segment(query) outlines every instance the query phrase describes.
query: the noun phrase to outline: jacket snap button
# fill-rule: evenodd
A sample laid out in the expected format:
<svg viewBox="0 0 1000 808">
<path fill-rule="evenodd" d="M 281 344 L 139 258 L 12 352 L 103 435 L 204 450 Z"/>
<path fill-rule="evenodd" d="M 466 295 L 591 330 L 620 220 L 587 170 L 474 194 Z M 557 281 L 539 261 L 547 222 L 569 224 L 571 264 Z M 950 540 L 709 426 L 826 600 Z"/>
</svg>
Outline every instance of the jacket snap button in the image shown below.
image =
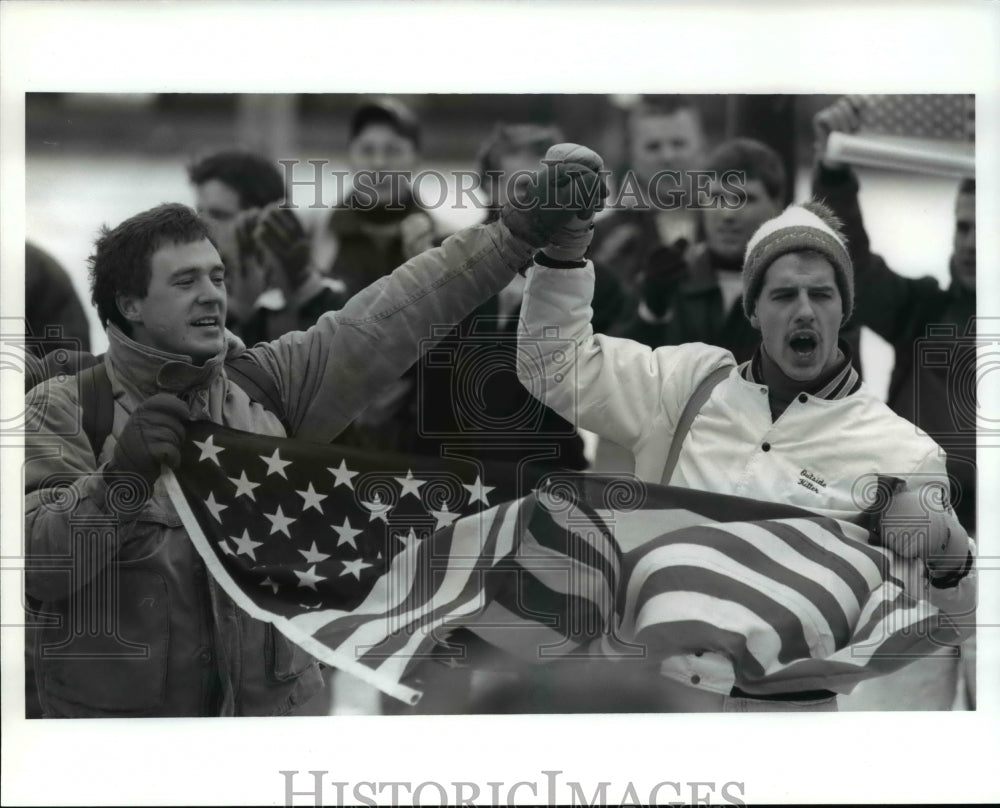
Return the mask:
<svg viewBox="0 0 1000 808">
<path fill-rule="evenodd" d="M 768 442 L 764 442 L 761 447 L 764 452 L 766 452 L 770 451 L 771 447 L 770 443 Z"/>
<path fill-rule="evenodd" d="M 696 674 L 691 677 L 691 683 L 696 685 L 701 682 L 701 678 L 700 676 Z"/>
<path fill-rule="evenodd" d="M 806 403 L 807 401 L 807 395 L 803 393 L 799 395 L 798 400 L 802 403 Z"/>
<path fill-rule="evenodd" d="M 199 654 L 199 658 L 203 663 L 207 665 L 212 661 L 213 655 L 211 651 L 206 649 Z"/>
</svg>

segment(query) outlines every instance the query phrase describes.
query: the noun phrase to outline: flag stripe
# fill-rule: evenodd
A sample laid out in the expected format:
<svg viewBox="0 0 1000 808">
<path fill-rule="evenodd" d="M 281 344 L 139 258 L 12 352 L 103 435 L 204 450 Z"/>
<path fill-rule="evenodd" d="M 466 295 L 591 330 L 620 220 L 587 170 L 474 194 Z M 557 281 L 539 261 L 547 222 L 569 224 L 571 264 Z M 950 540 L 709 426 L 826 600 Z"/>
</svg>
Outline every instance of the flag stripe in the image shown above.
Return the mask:
<svg viewBox="0 0 1000 808">
<path fill-rule="evenodd" d="M 821 566 L 801 556 L 757 524 L 736 525 L 731 531 L 721 528 L 701 527 L 674 532 L 656 542 L 656 548 L 680 544 L 693 545 L 721 553 L 734 562 L 726 567 L 734 577 L 744 578 L 758 574 L 786 587 L 819 612 L 815 618 L 821 634 L 832 634 L 837 648 L 847 643 L 850 637 L 849 612 L 858 613 L 858 598 L 851 593 L 837 576 L 830 574 Z M 654 577 L 644 580 L 636 598 L 641 601 L 645 589 L 659 587 L 659 579 Z M 846 602 L 843 606 L 829 589 L 844 589 L 841 593 Z M 782 602 L 789 602 L 792 597 L 789 592 L 781 596 Z"/>
</svg>

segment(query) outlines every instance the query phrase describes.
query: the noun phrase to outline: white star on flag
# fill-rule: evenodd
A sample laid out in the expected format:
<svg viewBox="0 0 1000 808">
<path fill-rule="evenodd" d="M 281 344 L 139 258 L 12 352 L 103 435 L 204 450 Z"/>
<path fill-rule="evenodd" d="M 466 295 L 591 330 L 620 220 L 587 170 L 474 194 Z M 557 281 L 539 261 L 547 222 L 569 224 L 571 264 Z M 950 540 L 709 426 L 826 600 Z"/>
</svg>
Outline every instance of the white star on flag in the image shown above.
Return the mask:
<svg viewBox="0 0 1000 808">
<path fill-rule="evenodd" d="M 236 555 L 233 551 L 229 546 L 228 542 L 224 538 L 218 540 L 218 544 L 225 554 L 234 556 Z"/>
<path fill-rule="evenodd" d="M 346 467 L 346 461 L 342 460 L 340 466 L 336 469 L 330 468 L 326 469 L 335 476 L 334 489 L 337 485 L 344 484 L 352 490 L 355 490 L 351 479 L 359 473 L 351 471 Z"/>
<path fill-rule="evenodd" d="M 309 550 L 303 550 L 299 549 L 298 552 L 303 555 L 307 563 L 315 565 L 330 557 L 330 554 L 318 552 L 317 546 L 315 541 L 313 541 Z"/>
<path fill-rule="evenodd" d="M 340 574 L 341 577 L 348 574 L 353 574 L 357 580 L 360 580 L 361 574 L 361 570 L 373 566 L 359 558 L 351 561 L 342 561 L 345 568 Z"/>
<path fill-rule="evenodd" d="M 380 496 L 376 494 L 373 501 L 362 501 L 362 505 L 370 511 L 369 521 L 381 520 L 387 524 L 387 514 L 391 506 L 382 503 Z"/>
<path fill-rule="evenodd" d="M 260 459 L 264 460 L 268 467 L 266 476 L 273 474 L 278 474 L 286 479 L 285 467 L 291 464 L 291 461 L 285 461 L 281 460 L 277 447 L 269 458 L 261 454 Z"/>
<path fill-rule="evenodd" d="M 490 505 L 486 495 L 496 487 L 483 485 L 480 477 L 477 473 L 477 478 L 475 484 L 471 485 L 462 484 L 470 492 L 470 498 L 469 505 L 479 501 L 486 505 Z"/>
<path fill-rule="evenodd" d="M 236 554 L 242 553 L 248 555 L 253 561 L 257 560 L 255 556 L 255 547 L 260 546 L 264 542 L 256 542 L 250 539 L 247 529 L 245 528 L 241 537 L 230 536 L 236 547 Z"/>
<path fill-rule="evenodd" d="M 226 448 L 214 445 L 214 436 L 210 435 L 205 441 L 193 441 L 194 445 L 198 446 L 201 450 L 199 461 L 210 459 L 218 465 L 221 465 L 218 458 L 218 454 Z"/>
<path fill-rule="evenodd" d="M 308 571 L 302 572 L 293 569 L 294 574 L 299 578 L 298 587 L 308 587 L 316 591 L 316 583 L 325 580 L 325 576 L 315 574 L 316 565 L 312 565 Z"/>
<path fill-rule="evenodd" d="M 350 544 L 356 551 L 355 537 L 364 532 L 361 530 L 353 529 L 349 522 L 348 518 L 345 516 L 343 525 L 339 527 L 335 525 L 332 526 L 338 535 L 338 546 L 345 543 Z"/>
<path fill-rule="evenodd" d="M 220 512 L 224 510 L 229 506 L 220 504 L 215 499 L 214 492 L 210 492 L 205 501 L 206 506 L 211 512 L 216 521 L 221 522 Z"/>
<path fill-rule="evenodd" d="M 279 504 L 275 514 L 262 513 L 264 516 L 271 521 L 272 525 L 269 535 L 279 532 L 282 532 L 291 539 L 288 526 L 297 520 L 296 518 L 286 517 L 283 513 Z"/>
<path fill-rule="evenodd" d="M 273 594 L 277 594 L 279 588 L 279 584 L 272 580 L 269 576 L 262 580 L 259 585 L 264 586 L 271 586 Z"/>
<path fill-rule="evenodd" d="M 441 528 L 450 526 L 461 517 L 459 513 L 450 512 L 445 503 L 440 511 L 430 511 L 430 514 L 436 518 L 436 523 L 435 530 L 440 530 Z"/>
<path fill-rule="evenodd" d="M 412 470 L 408 469 L 407 474 L 405 478 L 397 477 L 394 478 L 402 487 L 400 499 L 408 494 L 411 494 L 418 499 L 420 498 L 418 488 L 426 483 L 426 481 L 415 479 L 412 474 Z"/>
<path fill-rule="evenodd" d="M 256 498 L 252 491 L 260 484 L 251 482 L 246 476 L 245 471 L 241 471 L 240 479 L 232 478 L 228 478 L 236 487 L 236 491 L 234 497 L 245 495 L 256 502 Z"/>
<path fill-rule="evenodd" d="M 296 491 L 299 495 L 303 497 L 304 502 L 302 511 L 304 512 L 310 508 L 314 508 L 322 514 L 322 507 L 320 503 L 323 499 L 327 498 L 327 495 L 320 495 L 315 491 L 311 482 L 309 482 L 307 490 L 303 491 Z"/>
</svg>

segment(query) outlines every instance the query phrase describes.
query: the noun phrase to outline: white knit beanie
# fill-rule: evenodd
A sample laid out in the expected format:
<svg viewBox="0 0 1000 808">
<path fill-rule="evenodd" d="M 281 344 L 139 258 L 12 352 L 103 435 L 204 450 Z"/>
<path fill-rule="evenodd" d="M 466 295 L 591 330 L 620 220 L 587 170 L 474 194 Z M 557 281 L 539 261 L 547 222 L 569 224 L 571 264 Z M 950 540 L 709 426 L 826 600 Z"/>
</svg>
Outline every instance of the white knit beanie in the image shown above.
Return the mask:
<svg viewBox="0 0 1000 808">
<path fill-rule="evenodd" d="M 815 200 L 801 205 L 791 205 L 778 216 L 763 223 L 750 239 L 747 245 L 742 273 L 744 310 L 747 316 L 751 316 L 768 268 L 776 259 L 785 254 L 810 250 L 818 252 L 830 261 L 842 299 L 845 321 L 849 319 L 853 311 L 854 297 L 854 276 L 852 263 L 846 248 L 846 241 L 840 230 L 840 223 L 827 207 Z"/>
</svg>

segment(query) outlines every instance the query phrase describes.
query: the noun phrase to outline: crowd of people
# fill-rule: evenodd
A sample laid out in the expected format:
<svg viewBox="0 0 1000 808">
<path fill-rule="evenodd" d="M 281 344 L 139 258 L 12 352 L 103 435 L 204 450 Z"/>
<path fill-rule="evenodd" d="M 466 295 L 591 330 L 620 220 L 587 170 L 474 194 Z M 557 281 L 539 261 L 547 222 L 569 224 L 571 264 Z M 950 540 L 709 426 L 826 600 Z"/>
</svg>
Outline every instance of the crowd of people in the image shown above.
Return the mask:
<svg viewBox="0 0 1000 808">
<path fill-rule="evenodd" d="M 386 181 L 352 188 L 318 223 L 307 223 L 289 206 L 285 178 L 276 160 L 234 148 L 209 155 L 188 166 L 194 205 L 164 204 L 102 231 L 91 259 L 92 298 L 110 345 L 103 357 L 89 357 L 85 317 L 58 263 L 32 244 L 27 245 L 27 323 L 33 336 L 56 324 L 80 338 L 70 377 L 65 353 L 43 357 L 26 384 L 28 415 L 40 424 L 26 450 L 27 593 L 32 614 L 61 616 L 27 628 L 27 715 L 51 717 L 325 714 L 331 677 L 271 626 L 241 612 L 212 580 L 185 534 L 159 481 L 160 463 L 175 464 L 187 419 L 204 419 L 262 434 L 285 435 L 379 452 L 438 457 L 455 446 L 483 461 L 527 464 L 534 472 L 602 468 L 602 447 L 615 446 L 640 480 L 780 502 L 843 518 L 858 509 L 852 484 L 866 474 L 892 475 L 915 496 L 932 490 L 950 500 L 945 537 L 928 547 L 899 543 L 897 553 L 924 557 L 934 592 L 974 601 L 972 566 L 976 520 L 976 435 L 948 403 L 959 395 L 946 367 L 921 362 L 914 348 L 930 326 L 946 325 L 965 336 L 976 312 L 975 179 L 957 183 L 950 287 L 897 274 L 868 245 L 855 171 L 824 156 L 828 134 L 857 130 L 863 100 L 844 98 L 816 114 L 812 199 L 791 206 L 784 156 L 750 136 L 713 143 L 695 101 L 679 97 L 642 99 L 628 114 L 628 173 L 612 179 L 616 206 L 600 211 L 609 192 L 602 159 L 590 149 L 570 145 L 556 123 L 499 123 L 479 151 L 483 222 L 447 236 L 404 177 L 418 167 L 423 133 L 415 114 L 394 98 L 374 98 L 353 111 L 346 148 L 351 172 L 384 172 Z M 38 649 L 64 641 L 72 606 L 90 586 L 95 564 L 118 565 L 125 589 L 148 595 L 149 608 L 127 613 L 123 632 L 150 644 L 144 659 L 91 658 L 103 639 L 75 636 L 73 653 L 45 657 Z M 763 699 L 719 689 L 716 660 L 691 653 L 663 666 L 661 704 L 704 710 L 836 710 L 836 695 L 822 690 Z M 74 555 L 70 517 L 107 515 L 113 508 L 111 490 L 128 480 L 146 504 L 94 543 L 71 576 L 52 573 L 44 559 Z M 77 379 L 103 373 L 115 399 L 107 439 L 96 446 L 70 428 L 84 406 Z M 896 351 L 888 402 L 882 402 L 864 385 L 859 345 L 862 325 L 884 337 Z M 228 378 L 238 356 L 277 390 L 281 413 L 271 411 Z M 563 356 L 536 353 L 551 328 L 576 345 L 569 374 Z M 670 445 L 692 399 L 700 403 L 678 452 Z M 74 491 L 74 511 L 54 507 L 68 478 Z M 579 429 L 597 433 L 597 460 L 587 454 Z M 974 704 L 974 674 L 962 677 L 964 704 Z M 972 646 L 965 645 L 953 671 L 968 672 Z"/>
</svg>

